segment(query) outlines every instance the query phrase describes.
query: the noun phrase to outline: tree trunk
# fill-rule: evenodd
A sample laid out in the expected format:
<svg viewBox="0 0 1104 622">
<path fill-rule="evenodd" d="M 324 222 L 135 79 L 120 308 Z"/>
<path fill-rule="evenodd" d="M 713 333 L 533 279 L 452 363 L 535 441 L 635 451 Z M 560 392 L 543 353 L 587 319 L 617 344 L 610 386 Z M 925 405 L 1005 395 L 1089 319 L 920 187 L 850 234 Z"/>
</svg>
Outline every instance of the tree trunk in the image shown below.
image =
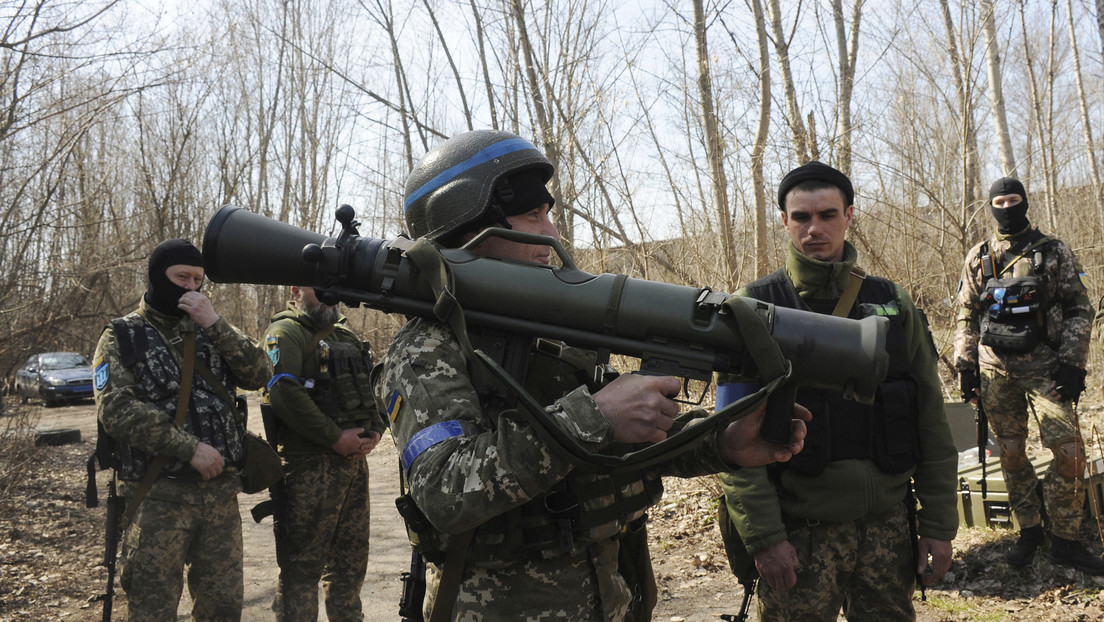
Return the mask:
<svg viewBox="0 0 1104 622">
<path fill-rule="evenodd" d="M 524 59 L 526 76 L 537 122 L 541 132 L 541 146 L 552 165 L 559 171 L 560 154 L 551 119 L 546 109 L 544 98 L 546 81 L 541 80 L 529 37 L 521 0 L 511 0 L 511 6 L 514 14 L 519 42 Z M 565 215 L 566 210 L 553 210 L 554 223 L 560 233 L 564 247 L 570 253 L 573 249 L 573 234 L 568 225 Z M 562 195 L 556 175 L 550 181 L 551 193 L 558 202 L 562 203 Z"/>
<path fill-rule="evenodd" d="M 736 284 L 737 275 L 732 222 L 727 193 L 727 183 L 724 164 L 724 146 L 720 136 L 716 114 L 714 106 L 704 12 L 702 0 L 693 0 L 694 26 L 698 75 L 698 83 L 708 162 L 710 173 L 715 216 L 717 222 L 723 256 L 726 284 L 731 290 Z"/>
<path fill-rule="evenodd" d="M 842 0 L 832 0 L 831 4 L 836 35 L 840 82 L 840 90 L 837 105 L 837 131 L 839 138 L 836 162 L 839 169 L 847 175 L 851 175 L 852 154 L 851 141 L 852 124 L 851 119 L 851 104 L 858 45 L 858 34 L 860 29 L 861 15 L 864 0 L 856 0 L 852 8 L 850 37 L 848 36 L 843 16 Z"/>
<path fill-rule="evenodd" d="M 980 185 L 980 171 L 978 153 L 977 134 L 973 110 L 972 85 L 962 67 L 966 63 L 962 57 L 957 42 L 958 36 L 951 13 L 948 0 L 939 0 L 947 38 L 947 53 L 950 60 L 956 87 L 957 106 L 960 116 L 959 122 L 962 148 L 961 154 L 962 168 L 962 193 L 957 222 L 964 254 L 972 244 L 973 240 L 967 235 L 967 231 L 975 203 L 978 199 L 978 189 Z"/>
<path fill-rule="evenodd" d="M 1088 96 L 1084 86 L 1080 60 L 1080 53 L 1075 31 L 1072 0 L 1067 0 L 1066 4 L 1067 16 L 1067 23 L 1075 78 L 1078 96 L 1079 110 L 1086 150 L 1090 165 L 1094 191 L 1097 201 L 1097 212 L 1101 217 L 1102 230 L 1104 230 L 1104 186 L 1102 186 L 1100 173 L 1096 158 L 1092 127 L 1090 119 Z M 1103 4 L 1104 0 L 1098 0 L 1098 5 Z"/>
<path fill-rule="evenodd" d="M 790 62 L 788 40 L 783 32 L 781 12 L 778 0 L 768 0 L 767 9 L 771 24 L 771 28 L 783 83 L 783 88 L 787 111 L 787 120 L 792 132 L 795 160 L 798 165 L 806 163 L 810 158 L 810 150 L 808 144 L 808 135 L 797 100 L 796 89 L 793 79 Z"/>
<path fill-rule="evenodd" d="M 1007 176 L 1018 177 L 1015 157 L 1011 142 L 1001 84 L 1002 78 L 996 28 L 993 12 L 993 0 L 981 0 L 981 7 L 983 15 L 983 32 L 985 41 L 987 73 L 989 84 L 989 95 L 995 127 L 1003 174 Z"/>
<path fill-rule="evenodd" d="M 763 170 L 763 160 L 767 143 L 771 109 L 771 83 L 770 62 L 766 21 L 761 0 L 751 0 L 757 33 L 759 68 L 759 112 L 756 135 L 751 156 L 751 167 L 754 191 L 755 225 L 756 279 L 765 276 L 770 270 L 767 230 L 768 213 L 774 212 L 772 202 L 768 201 L 765 186 Z"/>
<path fill-rule="evenodd" d="M 1035 120 L 1034 124 L 1039 142 L 1039 153 L 1042 160 L 1042 168 L 1046 193 L 1045 213 L 1047 217 L 1047 223 L 1051 230 L 1055 230 L 1056 224 L 1054 215 L 1055 205 L 1055 199 L 1053 152 L 1049 147 L 1048 116 L 1043 109 L 1043 104 L 1035 71 L 1035 60 L 1028 41 L 1024 0 L 1018 0 L 1019 12 L 1023 41 L 1021 46 L 1029 82 L 1029 91 Z M 1048 80 L 1052 82 L 1053 73 L 1048 71 Z M 1051 45 L 1053 45 L 1053 13 L 1052 20 Z M 1053 48 L 1049 57 L 1053 60 Z"/>
</svg>

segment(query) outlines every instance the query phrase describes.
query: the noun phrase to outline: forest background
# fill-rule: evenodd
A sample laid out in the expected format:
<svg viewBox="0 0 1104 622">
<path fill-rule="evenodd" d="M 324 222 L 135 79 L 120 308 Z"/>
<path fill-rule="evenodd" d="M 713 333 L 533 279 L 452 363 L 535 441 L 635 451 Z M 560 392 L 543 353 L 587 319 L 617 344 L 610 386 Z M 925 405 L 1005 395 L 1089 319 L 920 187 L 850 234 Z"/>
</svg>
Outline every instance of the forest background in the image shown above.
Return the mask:
<svg viewBox="0 0 1104 622">
<path fill-rule="evenodd" d="M 850 234 L 866 270 L 900 282 L 928 313 L 943 360 L 948 397 L 956 393 L 949 374 L 953 300 L 965 251 L 992 231 L 986 189 L 999 175 L 1018 175 L 1029 189 L 1032 221 L 1070 244 L 1086 268 L 1095 304 L 1103 290 L 1104 190 L 1099 152 L 1104 146 L 1104 0 L 883 0 L 658 0 L 643 3 L 594 0 L 197 0 L 188 2 L 0 0 L 0 307 L 0 377 L 5 378 L 30 354 L 51 349 L 90 353 L 106 320 L 132 311 L 144 289 L 147 254 L 162 239 L 184 236 L 198 243 L 216 208 L 229 203 L 318 232 L 335 234 L 334 207 L 354 205 L 364 235 L 393 239 L 401 231 L 404 179 L 421 155 L 447 136 L 475 128 L 503 128 L 533 140 L 555 164 L 556 223 L 581 268 L 730 291 L 780 265 L 785 247 L 773 194 L 784 171 L 815 158 L 849 172 L 856 185 L 856 222 Z M 206 284 L 218 310 L 249 334 L 258 334 L 287 298 L 281 287 Z M 403 318 L 359 310 L 348 313 L 357 329 L 382 350 Z M 1094 344 L 1089 372 L 1095 398 L 1104 375 L 1100 347 Z"/>
</svg>

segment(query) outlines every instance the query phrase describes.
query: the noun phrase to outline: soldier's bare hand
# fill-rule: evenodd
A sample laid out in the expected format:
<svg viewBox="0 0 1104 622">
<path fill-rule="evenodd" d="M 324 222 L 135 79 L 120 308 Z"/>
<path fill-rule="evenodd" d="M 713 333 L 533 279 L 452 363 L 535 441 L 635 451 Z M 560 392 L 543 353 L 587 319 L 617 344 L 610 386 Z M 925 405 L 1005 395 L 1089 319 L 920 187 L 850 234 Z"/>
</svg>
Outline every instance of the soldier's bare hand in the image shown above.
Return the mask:
<svg viewBox="0 0 1104 622">
<path fill-rule="evenodd" d="M 372 431 L 362 433 L 360 440 L 361 441 L 359 450 L 354 458 L 366 456 L 373 450 L 376 448 L 381 438 L 380 433 Z"/>
<path fill-rule="evenodd" d="M 929 586 L 936 585 L 950 569 L 953 553 L 952 542 L 926 537 L 919 537 L 918 562 L 917 573 L 922 576 L 925 585 Z"/>
<path fill-rule="evenodd" d="M 776 462 L 786 462 L 802 450 L 807 431 L 805 422 L 811 420 L 813 414 L 798 403 L 794 405 L 789 443 L 784 445 L 767 442 L 760 437 L 760 430 L 767 404 L 765 400 L 756 411 L 728 425 L 721 434 L 719 440 L 721 456 L 727 463 L 737 466 L 760 466 Z"/>
<path fill-rule="evenodd" d="M 218 320 L 219 314 L 215 311 L 211 302 L 204 294 L 194 291 L 189 291 L 182 295 L 178 302 L 178 308 L 186 312 L 193 320 L 196 324 L 202 328 L 208 328 Z"/>
<path fill-rule="evenodd" d="M 337 453 L 348 458 L 355 458 L 360 451 L 362 443 L 365 439 L 360 438 L 360 434 L 365 430 L 362 428 L 350 428 L 343 431 L 337 442 L 330 447 Z"/>
<path fill-rule="evenodd" d="M 666 376 L 653 376 L 637 374 L 627 374 L 621 376 L 593 395 L 594 400 L 613 428 L 615 439 L 622 442 L 657 442 L 666 438 L 666 431 L 672 427 L 674 418 L 679 412 L 678 404 L 668 397 L 677 395 L 682 385 L 678 379 Z"/>
<path fill-rule="evenodd" d="M 783 541 L 770 546 L 754 555 L 756 567 L 762 579 L 766 581 L 771 588 L 781 592 L 786 591 L 797 583 L 796 571 L 798 567 L 798 559 L 795 548 L 787 541 Z"/>
<path fill-rule="evenodd" d="M 189 463 L 202 477 L 205 480 L 209 480 L 219 475 L 222 471 L 225 465 L 223 457 L 215 448 L 208 444 L 203 442 L 199 442 Z"/>
</svg>

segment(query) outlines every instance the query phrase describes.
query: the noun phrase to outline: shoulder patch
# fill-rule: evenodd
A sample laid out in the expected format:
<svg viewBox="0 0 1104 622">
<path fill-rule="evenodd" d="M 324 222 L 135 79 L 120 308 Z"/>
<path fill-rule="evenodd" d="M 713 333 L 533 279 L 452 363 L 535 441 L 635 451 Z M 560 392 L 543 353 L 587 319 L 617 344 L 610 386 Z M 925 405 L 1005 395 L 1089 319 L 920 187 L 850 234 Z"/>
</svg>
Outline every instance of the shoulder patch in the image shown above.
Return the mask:
<svg viewBox="0 0 1104 622">
<path fill-rule="evenodd" d="M 106 385 L 107 381 L 109 378 L 109 364 L 101 358 L 94 367 L 94 385 L 96 390 L 102 390 Z"/>
<path fill-rule="evenodd" d="M 402 401 L 402 396 L 399 390 L 395 389 L 392 393 L 387 407 L 387 411 L 390 421 L 394 422 L 400 410 Z"/>
<path fill-rule="evenodd" d="M 278 342 L 278 337 L 274 335 L 269 334 L 265 336 L 265 344 L 269 358 L 274 366 L 278 364 L 280 352 Z"/>
<path fill-rule="evenodd" d="M 1079 270 L 1078 275 L 1080 281 L 1083 287 L 1087 290 L 1089 289 L 1089 286 L 1087 274 L 1083 270 Z"/>
</svg>

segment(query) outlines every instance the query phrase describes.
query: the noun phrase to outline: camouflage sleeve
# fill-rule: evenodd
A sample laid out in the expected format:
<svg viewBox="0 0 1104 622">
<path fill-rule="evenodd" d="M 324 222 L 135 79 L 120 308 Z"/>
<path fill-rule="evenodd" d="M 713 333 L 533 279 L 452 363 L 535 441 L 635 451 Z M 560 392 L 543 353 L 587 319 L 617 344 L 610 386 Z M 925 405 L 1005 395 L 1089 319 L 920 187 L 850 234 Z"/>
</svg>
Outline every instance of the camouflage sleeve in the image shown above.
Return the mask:
<svg viewBox="0 0 1104 622">
<path fill-rule="evenodd" d="M 1057 284 L 1055 292 L 1056 302 L 1051 311 L 1060 314 L 1058 335 L 1059 347 L 1058 357 L 1060 362 L 1083 369 L 1086 367 L 1092 325 L 1093 311 L 1086 284 L 1084 271 L 1069 246 L 1062 242 L 1057 242 L 1056 247 L 1058 259 L 1054 277 Z"/>
<path fill-rule="evenodd" d="M 277 382 L 269 389 L 269 398 L 274 414 L 295 433 L 318 445 L 329 448 L 341 438 L 342 430 L 333 420 L 325 415 L 311 398 L 301 380 L 284 379 Z M 272 375 L 287 374 L 299 379 L 306 377 L 303 362 L 303 352 L 311 335 L 310 331 L 293 320 L 288 319 L 275 321 L 266 330 L 264 341 L 271 350 L 276 352 Z M 311 376 L 318 370 L 311 368 Z"/>
<path fill-rule="evenodd" d="M 965 365 L 976 368 L 979 362 L 978 355 L 978 346 L 980 338 L 980 330 L 979 326 L 982 303 L 981 293 L 984 286 L 980 260 L 978 256 L 982 244 L 978 244 L 968 252 L 960 278 L 955 303 L 957 308 L 954 341 L 954 353 L 956 365 L 960 366 Z"/>
<path fill-rule="evenodd" d="M 214 324 L 204 330 L 226 362 L 235 380 L 235 385 L 248 390 L 254 390 L 262 388 L 272 376 L 272 366 L 262 347 L 255 341 L 230 324 L 226 319 L 220 316 Z"/>
<path fill-rule="evenodd" d="M 953 541 L 959 524 L 956 498 L 958 455 L 946 417 L 941 383 L 937 369 L 936 350 L 925 319 L 906 292 L 897 286 L 898 305 L 902 313 L 910 366 L 918 385 L 919 437 L 921 448 L 921 459 L 913 476 L 916 494 L 921 506 L 917 515 L 919 535 L 942 540 Z"/>
<path fill-rule="evenodd" d="M 516 411 L 488 412 L 481 405 L 481 400 L 469 378 L 464 357 L 450 330 L 441 324 L 415 319 L 399 332 L 377 368 L 375 392 L 377 403 L 390 419 L 392 432 L 414 501 L 437 529 L 448 534 L 464 531 L 529 501 L 565 477 L 573 469 L 570 461 L 544 443 Z M 612 442 L 612 429 L 585 388 L 578 388 L 546 409 L 556 426 L 593 452 Z"/>
<path fill-rule="evenodd" d="M 141 450 L 148 454 L 172 457 L 187 463 L 193 456 L 200 440 L 177 426 L 171 416 L 142 400 L 134 377 L 130 370 L 122 365 L 117 341 L 114 331 L 109 327 L 101 334 L 94 356 L 94 368 L 96 375 L 94 390 L 98 417 L 108 434 L 119 442 Z"/>
</svg>

